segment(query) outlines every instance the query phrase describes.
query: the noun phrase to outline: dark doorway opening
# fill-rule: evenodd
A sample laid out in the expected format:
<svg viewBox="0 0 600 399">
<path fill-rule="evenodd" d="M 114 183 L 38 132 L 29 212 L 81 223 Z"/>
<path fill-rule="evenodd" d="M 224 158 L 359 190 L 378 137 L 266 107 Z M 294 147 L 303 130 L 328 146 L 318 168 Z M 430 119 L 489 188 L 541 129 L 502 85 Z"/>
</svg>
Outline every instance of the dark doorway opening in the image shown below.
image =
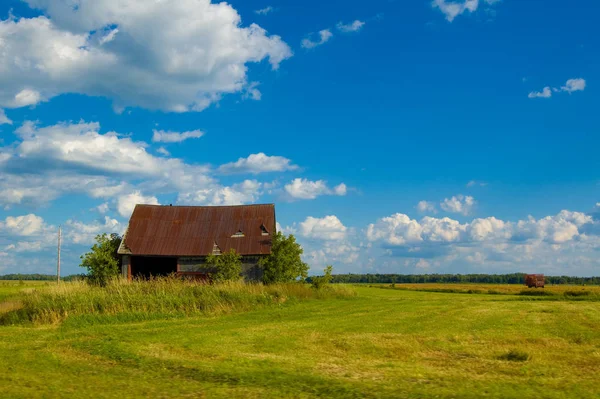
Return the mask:
<svg viewBox="0 0 600 399">
<path fill-rule="evenodd" d="M 149 279 L 151 277 L 166 276 L 177 272 L 177 258 L 155 257 L 132 257 L 131 262 L 131 274 L 133 278 Z"/>
</svg>

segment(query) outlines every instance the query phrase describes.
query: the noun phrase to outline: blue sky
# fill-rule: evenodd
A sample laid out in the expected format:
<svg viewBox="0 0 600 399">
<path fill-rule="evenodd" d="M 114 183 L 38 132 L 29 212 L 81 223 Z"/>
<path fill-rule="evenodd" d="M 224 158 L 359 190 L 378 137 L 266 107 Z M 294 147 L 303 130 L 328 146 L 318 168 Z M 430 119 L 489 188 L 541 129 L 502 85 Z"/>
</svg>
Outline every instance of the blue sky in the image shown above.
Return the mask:
<svg viewBox="0 0 600 399">
<path fill-rule="evenodd" d="M 56 229 L 61 224 L 65 232 L 63 273 L 80 273 L 79 258 L 99 232 L 123 232 L 134 203 L 210 205 L 275 202 L 280 229 L 297 236 L 314 271 L 333 263 L 336 272 L 455 273 L 545 272 L 550 274 L 597 275 L 600 256 L 600 167 L 596 84 L 600 68 L 600 31 L 593 19 L 600 7 L 593 1 L 575 2 L 490 0 L 445 1 L 236 1 L 218 4 L 203 0 L 148 2 L 140 0 L 4 0 L 0 10 L 0 273 L 51 273 L 55 266 Z"/>
</svg>

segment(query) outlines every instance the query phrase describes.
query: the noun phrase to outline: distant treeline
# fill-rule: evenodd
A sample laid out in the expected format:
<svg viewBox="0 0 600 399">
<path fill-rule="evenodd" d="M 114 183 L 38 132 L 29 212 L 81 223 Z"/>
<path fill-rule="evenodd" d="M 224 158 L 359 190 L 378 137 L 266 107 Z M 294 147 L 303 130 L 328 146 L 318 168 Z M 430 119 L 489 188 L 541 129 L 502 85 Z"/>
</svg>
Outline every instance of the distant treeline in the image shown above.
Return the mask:
<svg viewBox="0 0 600 399">
<path fill-rule="evenodd" d="M 39 281 L 56 281 L 56 275 L 38 274 L 8 274 L 6 275 L 0 275 L 0 280 L 18 280 Z M 70 276 L 61 277 L 61 281 L 70 281 L 85 278 L 85 275 L 68 275 Z"/>
<path fill-rule="evenodd" d="M 414 275 L 386 274 L 343 274 L 333 275 L 332 283 L 386 283 L 390 284 L 395 283 L 399 284 L 404 283 L 480 283 L 503 284 L 524 284 L 525 273 L 513 273 L 511 274 L 494 275 L 488 274 L 436 274 Z M 600 285 L 600 277 L 547 276 L 545 276 L 546 284 Z M 0 275 L 0 280 L 25 280 L 52 281 L 56 280 L 56 275 L 36 274 L 10 274 L 6 275 Z M 60 278 L 64 281 L 69 281 L 81 279 L 85 279 L 86 275 L 71 275 Z M 309 276 L 308 281 L 312 279 Z"/>
<path fill-rule="evenodd" d="M 513 273 L 511 274 L 494 275 L 486 274 L 437 274 L 415 275 L 385 274 L 343 274 L 333 275 L 332 282 L 337 283 L 439 283 L 482 283 L 505 284 L 524 284 L 525 273 Z M 583 277 L 561 276 L 545 276 L 546 283 L 551 284 L 600 285 L 600 277 Z"/>
</svg>

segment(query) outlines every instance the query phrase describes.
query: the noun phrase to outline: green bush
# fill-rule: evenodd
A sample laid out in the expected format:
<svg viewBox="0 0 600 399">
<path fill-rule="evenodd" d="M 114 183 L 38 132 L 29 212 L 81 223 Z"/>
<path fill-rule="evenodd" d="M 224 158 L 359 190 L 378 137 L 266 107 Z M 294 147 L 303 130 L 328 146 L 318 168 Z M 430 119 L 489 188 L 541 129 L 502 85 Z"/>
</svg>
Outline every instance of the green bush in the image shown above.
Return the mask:
<svg viewBox="0 0 600 399">
<path fill-rule="evenodd" d="M 104 234 L 95 236 L 96 242 L 91 249 L 92 250 L 81 257 L 82 262 L 80 267 L 87 268 L 90 282 L 101 285 L 105 285 L 110 279 L 117 277 L 120 273 L 121 265 L 121 261 L 120 257 L 117 253 L 119 247 L 122 239 L 119 235 L 114 233 L 110 235 Z"/>
<path fill-rule="evenodd" d="M 219 255 L 211 255 L 207 257 L 206 264 L 216 271 L 209 274 L 212 281 L 217 283 L 229 281 L 239 281 L 242 270 L 242 257 L 232 248 L 229 252 Z"/>
<path fill-rule="evenodd" d="M 309 266 L 300 259 L 304 249 L 296 242 L 294 235 L 285 236 L 280 231 L 272 236 L 272 245 L 271 254 L 259 261 L 259 265 L 263 268 L 263 282 L 267 284 L 292 282 L 301 279 L 305 279 L 308 275 Z"/>
<path fill-rule="evenodd" d="M 316 289 L 321 289 L 332 282 L 332 276 L 333 266 L 329 265 L 324 269 L 324 275 L 322 276 L 311 277 L 311 286 Z"/>
</svg>

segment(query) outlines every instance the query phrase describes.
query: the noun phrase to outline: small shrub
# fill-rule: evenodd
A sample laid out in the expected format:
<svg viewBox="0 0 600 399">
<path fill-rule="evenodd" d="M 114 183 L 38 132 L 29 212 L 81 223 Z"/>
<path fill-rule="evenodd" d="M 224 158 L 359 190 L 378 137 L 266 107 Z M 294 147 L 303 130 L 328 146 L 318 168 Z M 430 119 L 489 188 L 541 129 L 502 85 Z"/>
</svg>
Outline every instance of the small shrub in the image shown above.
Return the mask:
<svg viewBox="0 0 600 399">
<path fill-rule="evenodd" d="M 332 275 L 333 267 L 330 265 L 324 269 L 324 276 L 320 276 L 314 277 L 311 280 L 312 284 L 311 286 L 316 289 L 321 289 L 332 282 Z"/>
<path fill-rule="evenodd" d="M 207 257 L 206 264 L 215 270 L 215 272 L 210 274 L 212 281 L 217 283 L 229 281 L 235 281 L 240 280 L 240 276 L 242 269 L 242 257 L 232 248 L 229 252 L 219 255 L 211 255 Z"/>
<path fill-rule="evenodd" d="M 527 353 L 523 351 L 517 350 L 510 350 L 510 351 L 506 353 L 499 356 L 498 357 L 499 360 L 512 361 L 524 362 L 530 359 L 530 355 Z"/>
</svg>

